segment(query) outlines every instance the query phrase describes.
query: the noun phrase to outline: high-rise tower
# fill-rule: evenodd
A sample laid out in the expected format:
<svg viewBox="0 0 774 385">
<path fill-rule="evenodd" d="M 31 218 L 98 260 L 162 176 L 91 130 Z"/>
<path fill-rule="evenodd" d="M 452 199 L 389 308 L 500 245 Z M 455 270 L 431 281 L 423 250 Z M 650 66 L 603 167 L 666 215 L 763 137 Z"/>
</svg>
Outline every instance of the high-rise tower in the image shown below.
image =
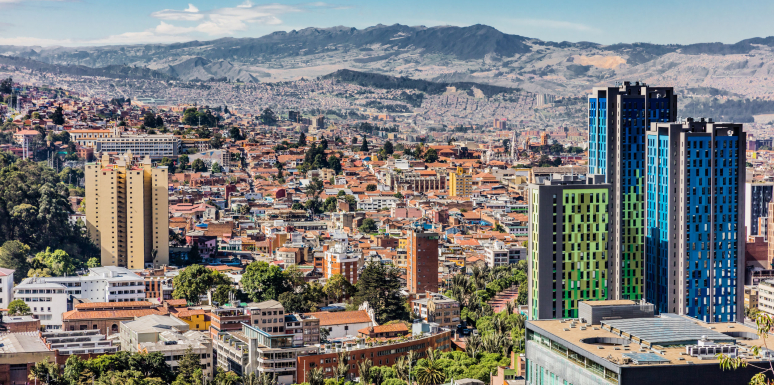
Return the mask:
<svg viewBox="0 0 774 385">
<path fill-rule="evenodd" d="M 708 322 L 733 322 L 742 318 L 743 310 L 743 281 L 745 264 L 744 195 L 746 140 L 741 124 L 723 123 L 688 119 L 683 122 L 653 124 L 647 134 L 647 160 L 646 300 L 654 304 L 657 312 L 683 314 Z"/>
<path fill-rule="evenodd" d="M 610 299 L 627 299 L 638 300 L 644 297 L 644 285 L 645 187 L 645 132 L 651 122 L 668 122 L 676 120 L 677 97 L 671 87 L 651 87 L 639 82 L 634 83 L 626 82 L 618 87 L 594 88 L 588 102 L 589 114 L 589 174 L 602 174 L 613 187 L 611 218 L 611 237 L 610 254 L 612 286 L 610 290 Z"/>
<path fill-rule="evenodd" d="M 147 262 L 157 266 L 168 264 L 169 258 L 168 183 L 167 167 L 154 167 L 147 155 L 141 163 L 135 163 L 131 151 L 126 154 L 118 156 L 112 164 L 109 155 L 103 155 L 100 162 L 86 164 L 86 226 L 89 236 L 101 248 L 101 265 L 106 266 L 118 266 L 133 269 L 144 269 Z"/>
<path fill-rule="evenodd" d="M 419 294 L 429 291 L 434 293 L 438 293 L 438 250 L 439 234 L 431 232 L 425 232 L 420 229 L 411 229 L 407 235 L 407 288 L 410 293 Z"/>
<path fill-rule="evenodd" d="M 575 175 L 564 175 L 529 186 L 529 220 L 528 276 L 529 295 L 529 319 L 578 318 L 578 302 L 586 300 L 605 300 L 609 298 L 609 219 L 611 186 L 603 181 L 603 176 L 597 175 L 586 178 Z"/>
</svg>

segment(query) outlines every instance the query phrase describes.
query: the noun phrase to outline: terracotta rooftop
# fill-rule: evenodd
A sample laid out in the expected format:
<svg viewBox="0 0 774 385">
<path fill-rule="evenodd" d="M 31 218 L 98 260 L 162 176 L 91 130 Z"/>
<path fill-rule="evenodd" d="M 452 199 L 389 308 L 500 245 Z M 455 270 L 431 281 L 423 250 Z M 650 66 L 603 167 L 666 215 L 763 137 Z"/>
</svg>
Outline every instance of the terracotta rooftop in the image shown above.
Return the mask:
<svg viewBox="0 0 774 385">
<path fill-rule="evenodd" d="M 404 323 L 400 322 L 394 324 L 386 325 L 380 325 L 372 327 L 370 331 L 371 327 L 358 330 L 358 333 L 367 334 L 373 334 L 395 332 L 408 332 L 408 329 Z"/>
<path fill-rule="evenodd" d="M 305 314 L 320 319 L 320 326 L 327 326 L 360 323 L 370 323 L 372 321 L 368 314 L 365 310 L 360 310 L 356 311 L 332 312 L 319 312 L 307 313 Z"/>
</svg>

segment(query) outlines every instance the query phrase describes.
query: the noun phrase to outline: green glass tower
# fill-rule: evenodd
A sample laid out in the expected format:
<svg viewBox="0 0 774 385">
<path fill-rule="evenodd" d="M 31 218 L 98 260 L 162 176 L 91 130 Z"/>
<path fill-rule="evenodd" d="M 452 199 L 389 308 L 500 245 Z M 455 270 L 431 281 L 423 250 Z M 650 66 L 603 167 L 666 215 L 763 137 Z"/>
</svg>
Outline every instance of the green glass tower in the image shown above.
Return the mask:
<svg viewBox="0 0 774 385">
<path fill-rule="evenodd" d="M 530 219 L 528 256 L 529 260 L 529 318 L 534 320 L 578 317 L 578 301 L 609 299 L 610 273 L 609 255 L 610 243 L 610 217 L 612 186 L 604 182 L 604 176 L 555 175 L 553 179 L 529 186 L 529 211 Z"/>
</svg>

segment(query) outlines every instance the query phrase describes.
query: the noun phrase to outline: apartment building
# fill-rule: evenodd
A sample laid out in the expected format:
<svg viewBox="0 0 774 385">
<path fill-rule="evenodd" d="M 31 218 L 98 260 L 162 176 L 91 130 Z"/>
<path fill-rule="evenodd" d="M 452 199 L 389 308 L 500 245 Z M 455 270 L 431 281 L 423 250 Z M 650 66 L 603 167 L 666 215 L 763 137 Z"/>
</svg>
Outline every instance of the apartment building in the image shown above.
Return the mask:
<svg viewBox="0 0 774 385">
<path fill-rule="evenodd" d="M 611 184 L 602 183 L 603 177 L 598 175 L 585 178 L 573 175 L 558 175 L 554 178 L 544 180 L 544 184 L 529 184 L 530 225 L 528 254 L 529 268 L 529 319 L 577 318 L 579 301 L 609 299 L 609 249 L 610 245 L 609 219 Z"/>
<path fill-rule="evenodd" d="M 423 321 L 431 323 L 436 323 L 444 328 L 455 329 L 460 323 L 460 306 L 459 302 L 455 300 L 438 293 L 426 293 L 423 298 L 416 299 L 412 301 L 412 309 Z"/>
<path fill-rule="evenodd" d="M 449 190 L 449 196 L 454 197 L 470 197 L 472 194 L 472 175 L 464 172 L 463 167 L 457 167 L 456 171 L 450 172 L 448 177 L 449 181 L 447 185 Z"/>
<path fill-rule="evenodd" d="M 132 152 L 128 152 L 124 155 L 119 155 L 112 164 L 109 155 L 104 154 L 99 162 L 86 164 L 86 228 L 90 237 L 101 248 L 101 265 L 106 266 L 119 266 L 134 269 L 141 269 L 151 265 L 156 267 L 169 264 L 168 172 L 166 167 L 154 167 L 148 156 L 140 163 L 135 163 Z"/>
<path fill-rule="evenodd" d="M 324 262 L 323 275 L 325 279 L 329 279 L 336 274 L 340 274 L 354 286 L 358 279 L 360 270 L 364 263 L 364 259 L 361 253 L 355 252 L 350 248 L 347 240 L 344 239 L 331 246 L 324 254 Z"/>
<path fill-rule="evenodd" d="M 644 298 L 645 266 L 645 222 L 646 148 L 645 135 L 652 122 L 674 122 L 677 116 L 677 95 L 671 87 L 652 87 L 640 82 L 625 82 L 615 87 L 595 87 L 588 99 L 589 145 L 588 174 L 605 175 L 604 182 L 611 184 L 613 190 L 612 201 L 614 210 L 610 214 L 610 233 L 612 244 L 610 263 L 615 266 L 610 272 L 613 276 L 610 289 L 611 299 L 627 299 L 638 300 Z"/>
<path fill-rule="evenodd" d="M 95 152 L 106 153 L 115 153 L 122 154 L 130 151 L 137 156 L 147 156 L 151 158 L 159 160 L 165 157 L 178 157 L 181 144 L 181 140 L 173 135 L 143 135 L 131 135 L 113 136 L 94 139 Z"/>
<path fill-rule="evenodd" d="M 74 129 L 69 131 L 70 140 L 76 143 L 81 146 L 94 148 L 97 140 L 112 137 L 114 133 L 112 130 L 101 130 L 97 129 L 95 130 L 89 129 Z"/>
<path fill-rule="evenodd" d="M 407 256 L 407 290 L 411 293 L 438 292 L 438 282 L 439 234 L 431 232 L 425 232 L 419 229 L 413 229 L 408 232 L 406 244 Z"/>
<path fill-rule="evenodd" d="M 732 322 L 743 317 L 742 292 L 745 268 L 744 194 L 742 190 L 745 177 L 745 135 L 742 124 L 716 123 L 706 119 L 694 120 L 689 118 L 682 122 L 672 123 L 654 123 L 647 131 L 647 212 L 645 253 L 646 257 L 646 300 L 654 304 L 657 313 L 684 314 L 704 321 L 717 322 Z"/>
</svg>

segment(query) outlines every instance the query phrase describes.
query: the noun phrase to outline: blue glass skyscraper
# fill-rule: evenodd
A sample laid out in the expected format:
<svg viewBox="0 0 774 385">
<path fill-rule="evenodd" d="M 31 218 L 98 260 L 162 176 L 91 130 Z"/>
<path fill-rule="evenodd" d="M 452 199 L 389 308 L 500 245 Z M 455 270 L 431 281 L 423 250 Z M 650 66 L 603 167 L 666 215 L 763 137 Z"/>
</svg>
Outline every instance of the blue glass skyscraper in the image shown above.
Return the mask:
<svg viewBox="0 0 774 385">
<path fill-rule="evenodd" d="M 647 177 L 646 300 L 654 304 L 657 311 L 688 315 L 707 322 L 734 322 L 742 317 L 743 292 L 736 289 L 743 287 L 745 233 L 743 228 L 745 161 L 746 140 L 742 124 L 724 123 L 689 119 L 683 122 L 653 124 L 647 131 Z"/>
<path fill-rule="evenodd" d="M 644 295 L 645 179 L 645 132 L 651 122 L 668 122 L 676 120 L 677 97 L 671 87 L 650 87 L 642 83 L 625 82 L 618 87 L 594 88 L 588 102 L 589 116 L 589 174 L 605 174 L 605 181 L 613 186 L 613 207 L 610 220 L 610 253 L 609 298 L 640 300 Z"/>
</svg>

